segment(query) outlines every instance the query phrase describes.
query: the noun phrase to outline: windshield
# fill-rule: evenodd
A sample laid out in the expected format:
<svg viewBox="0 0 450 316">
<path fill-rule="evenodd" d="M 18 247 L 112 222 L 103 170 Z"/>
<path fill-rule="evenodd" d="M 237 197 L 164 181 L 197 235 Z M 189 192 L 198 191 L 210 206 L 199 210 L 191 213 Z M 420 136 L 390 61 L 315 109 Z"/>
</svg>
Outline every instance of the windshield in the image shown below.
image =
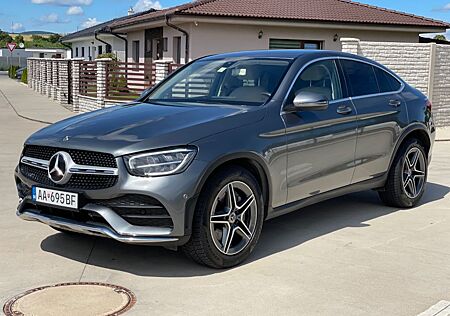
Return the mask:
<svg viewBox="0 0 450 316">
<path fill-rule="evenodd" d="M 187 102 L 215 104 L 248 105 L 258 106 L 264 104 L 275 92 L 290 64 L 290 60 L 262 58 L 244 58 L 229 58 L 217 60 L 199 60 L 182 69 L 151 93 L 146 100 L 146 102 L 158 103 Z"/>
</svg>

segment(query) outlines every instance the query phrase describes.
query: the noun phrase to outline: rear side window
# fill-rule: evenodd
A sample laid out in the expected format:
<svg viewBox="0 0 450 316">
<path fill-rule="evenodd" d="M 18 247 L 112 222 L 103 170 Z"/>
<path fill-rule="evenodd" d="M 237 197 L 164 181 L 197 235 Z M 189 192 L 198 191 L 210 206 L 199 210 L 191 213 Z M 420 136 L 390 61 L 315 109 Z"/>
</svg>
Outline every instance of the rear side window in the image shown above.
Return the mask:
<svg viewBox="0 0 450 316">
<path fill-rule="evenodd" d="M 374 71 L 373 66 L 365 63 L 349 60 L 343 59 L 341 62 L 350 90 L 351 96 L 355 97 L 365 95 L 375 94 L 380 92 L 377 82 L 376 76 Z"/>
<path fill-rule="evenodd" d="M 374 67 L 374 69 L 379 87 L 381 92 L 391 92 L 399 90 L 401 86 L 401 84 L 397 79 L 387 72 L 377 67 Z"/>
</svg>

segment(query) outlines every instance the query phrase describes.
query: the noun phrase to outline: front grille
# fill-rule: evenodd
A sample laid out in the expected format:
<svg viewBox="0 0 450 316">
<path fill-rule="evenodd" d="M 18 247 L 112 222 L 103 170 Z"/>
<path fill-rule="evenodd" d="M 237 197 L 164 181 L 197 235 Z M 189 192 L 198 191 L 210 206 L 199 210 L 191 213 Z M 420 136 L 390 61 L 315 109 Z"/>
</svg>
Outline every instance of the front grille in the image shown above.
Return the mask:
<svg viewBox="0 0 450 316">
<path fill-rule="evenodd" d="M 111 154 L 92 151 L 59 148 L 55 147 L 42 146 L 30 145 L 25 145 L 23 152 L 23 156 L 25 156 L 49 161 L 53 155 L 59 151 L 64 151 L 70 154 L 71 158 L 76 164 L 83 165 L 116 168 L 117 166 L 115 157 Z"/>
<path fill-rule="evenodd" d="M 102 200 L 92 201 L 93 203 L 113 209 L 115 212 L 129 223 L 138 226 L 143 226 L 166 227 L 173 228 L 173 222 L 169 214 L 163 205 L 157 200 L 151 197 L 143 195 L 132 194 L 126 195 L 116 198 L 108 200 Z"/>
<path fill-rule="evenodd" d="M 84 174 L 72 174 L 69 182 L 63 185 L 59 185 L 50 180 L 48 176 L 47 170 L 42 169 L 21 163 L 20 170 L 23 175 L 34 182 L 44 185 L 58 188 L 92 190 L 105 189 L 114 186 L 118 180 L 118 176 L 106 175 Z M 64 151 L 68 153 L 76 164 L 89 166 L 117 168 L 116 158 L 112 154 L 91 151 L 71 149 L 66 149 L 54 147 L 30 145 L 25 145 L 23 152 L 23 156 L 45 160 L 49 161 L 52 156 L 59 151 Z"/>
<path fill-rule="evenodd" d="M 47 170 L 42 169 L 24 164 L 20 164 L 20 170 L 23 175 L 33 181 L 40 184 L 57 188 L 73 189 L 90 190 L 95 190 L 109 188 L 115 185 L 118 179 L 118 176 L 102 175 L 78 174 L 73 174 L 67 184 L 61 185 L 55 184 L 48 176 Z"/>
</svg>

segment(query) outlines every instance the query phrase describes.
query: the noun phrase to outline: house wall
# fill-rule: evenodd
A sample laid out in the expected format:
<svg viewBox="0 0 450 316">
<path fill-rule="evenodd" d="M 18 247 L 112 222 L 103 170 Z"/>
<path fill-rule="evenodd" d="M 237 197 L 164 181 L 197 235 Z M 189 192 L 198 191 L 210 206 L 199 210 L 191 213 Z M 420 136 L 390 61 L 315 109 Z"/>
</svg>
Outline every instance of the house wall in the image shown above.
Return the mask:
<svg viewBox="0 0 450 316">
<path fill-rule="evenodd" d="M 139 41 L 139 45 L 140 55 L 139 61 L 140 63 L 144 63 L 145 59 L 145 31 L 143 30 L 138 30 L 140 31 L 129 32 L 127 33 L 128 47 L 128 62 L 138 62 L 133 60 L 133 42 L 135 41 Z"/>
<path fill-rule="evenodd" d="M 418 43 L 420 34 L 411 32 L 352 30 L 340 30 L 315 28 L 279 27 L 259 25 L 238 25 L 207 23 L 199 23 L 198 26 L 192 26 L 191 31 L 191 57 L 195 58 L 210 54 L 237 51 L 241 50 L 264 49 L 269 49 L 269 38 L 287 39 L 310 40 L 323 41 L 323 48 L 329 50 L 336 50 L 340 51 L 342 48 L 339 40 L 335 41 L 332 39 L 336 33 L 339 38 L 344 37 L 355 37 L 367 41 L 406 42 Z M 263 35 L 261 39 L 258 38 L 258 34 L 262 29 Z"/>
<path fill-rule="evenodd" d="M 331 29 L 296 27 L 255 25 L 229 24 L 224 24 L 200 22 L 196 25 L 189 23 L 179 24 L 179 26 L 188 32 L 190 37 L 189 59 L 192 60 L 206 55 L 244 50 L 265 49 L 269 49 L 269 42 L 270 38 L 281 39 L 314 40 L 323 42 L 323 49 L 332 50 L 342 50 L 341 42 L 333 39 L 336 33 L 339 38 L 346 37 L 353 37 L 368 41 L 404 42 L 415 43 L 419 42 L 419 33 L 413 32 L 387 31 L 380 31 Z M 181 63 L 185 62 L 185 53 L 186 37 L 180 32 L 168 26 L 163 26 L 163 37 L 167 37 L 167 51 L 163 52 L 164 60 L 173 60 L 173 36 L 181 36 Z M 144 62 L 145 36 L 145 30 L 140 30 L 127 33 L 128 41 L 129 61 L 132 62 L 133 41 L 140 40 L 140 62 Z M 258 33 L 263 30 L 263 35 L 261 39 L 258 38 Z"/>
<path fill-rule="evenodd" d="M 89 61 L 89 47 L 91 47 L 91 60 L 95 59 L 98 55 L 98 46 L 102 46 L 103 53 L 107 52 L 106 51 L 106 45 L 93 37 L 85 39 L 74 41 L 72 43 L 73 54 L 73 58 L 82 58 L 81 53 L 81 48 L 84 47 L 85 49 L 85 54 L 84 59 Z M 125 59 L 125 45 L 123 41 L 115 37 L 109 36 L 100 35 L 99 37 L 103 40 L 108 43 L 112 46 L 112 52 L 116 55 L 119 60 L 124 61 Z M 76 48 L 78 48 L 78 57 L 76 54 Z"/>
</svg>

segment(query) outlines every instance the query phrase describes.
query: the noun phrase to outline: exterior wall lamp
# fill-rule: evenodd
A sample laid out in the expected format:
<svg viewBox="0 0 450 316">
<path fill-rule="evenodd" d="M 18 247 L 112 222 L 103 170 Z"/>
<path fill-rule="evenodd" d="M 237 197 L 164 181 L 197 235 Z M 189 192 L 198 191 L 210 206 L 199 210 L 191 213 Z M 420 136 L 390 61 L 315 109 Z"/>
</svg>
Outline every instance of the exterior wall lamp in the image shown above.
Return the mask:
<svg viewBox="0 0 450 316">
<path fill-rule="evenodd" d="M 264 33 L 261 29 L 258 34 L 258 39 L 261 39 L 264 34 Z"/>
</svg>

